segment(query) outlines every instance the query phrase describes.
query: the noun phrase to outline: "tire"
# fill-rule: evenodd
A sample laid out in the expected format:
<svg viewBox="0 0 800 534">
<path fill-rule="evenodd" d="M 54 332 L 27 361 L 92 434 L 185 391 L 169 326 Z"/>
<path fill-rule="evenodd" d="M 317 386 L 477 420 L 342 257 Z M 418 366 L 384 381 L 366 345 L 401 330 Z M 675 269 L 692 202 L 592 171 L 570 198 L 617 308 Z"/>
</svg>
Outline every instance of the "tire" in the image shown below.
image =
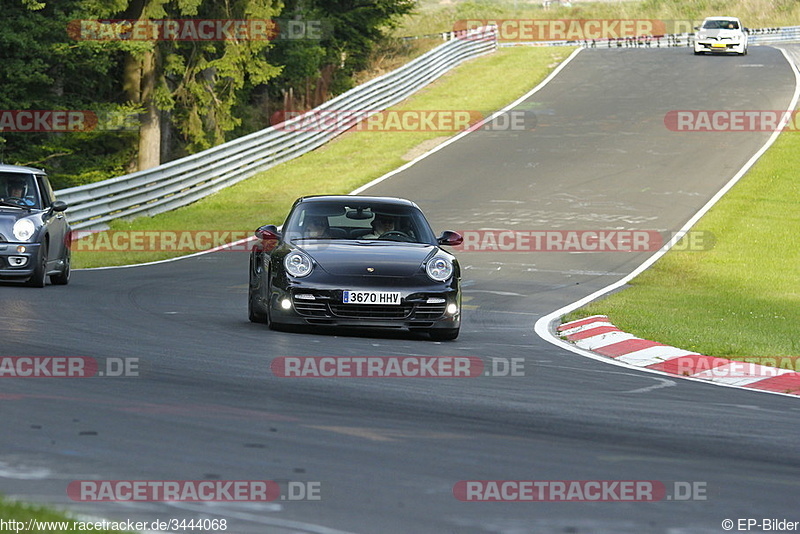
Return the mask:
<svg viewBox="0 0 800 534">
<path fill-rule="evenodd" d="M 431 338 L 436 341 L 450 341 L 454 340 L 458 337 L 460 329 L 456 328 L 454 329 L 449 329 L 445 330 L 435 329 L 429 330 L 429 334 Z"/>
<path fill-rule="evenodd" d="M 265 322 L 270 330 L 276 331 L 280 331 L 282 330 L 281 326 L 273 322 L 271 315 L 271 299 L 270 297 L 271 293 L 271 289 L 268 285 L 267 289 L 268 301 L 266 313 L 266 317 Z"/>
<path fill-rule="evenodd" d="M 31 287 L 42 288 L 46 286 L 47 272 L 47 251 L 48 243 L 44 242 L 40 247 L 40 252 L 37 265 L 32 275 L 25 284 L 26 286 Z"/>
<path fill-rule="evenodd" d="M 258 311 L 256 301 L 257 292 L 253 288 L 253 260 L 251 257 L 250 266 L 248 292 L 248 317 L 250 322 L 263 324 L 267 322 L 267 317 L 265 314 Z"/>
<path fill-rule="evenodd" d="M 54 275 L 50 275 L 50 280 L 53 285 L 66 285 L 69 283 L 71 272 L 71 252 L 69 248 L 66 248 L 64 255 L 64 260 L 63 258 L 64 266 L 62 272 Z"/>
<path fill-rule="evenodd" d="M 256 305 L 254 301 L 254 295 L 251 289 L 248 295 L 248 317 L 250 322 L 263 324 L 267 322 L 267 315 L 261 313 L 256 310 Z"/>
</svg>

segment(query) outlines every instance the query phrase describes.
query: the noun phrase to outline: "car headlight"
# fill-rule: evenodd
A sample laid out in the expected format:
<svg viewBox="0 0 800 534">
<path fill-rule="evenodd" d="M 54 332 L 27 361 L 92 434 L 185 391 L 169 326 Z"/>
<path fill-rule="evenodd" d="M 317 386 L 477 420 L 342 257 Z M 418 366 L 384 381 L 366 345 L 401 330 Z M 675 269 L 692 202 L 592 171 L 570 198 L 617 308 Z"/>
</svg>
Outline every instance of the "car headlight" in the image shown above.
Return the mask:
<svg viewBox="0 0 800 534">
<path fill-rule="evenodd" d="M 33 236 L 35 232 L 36 228 L 33 222 L 29 219 L 20 219 L 14 224 L 13 229 L 13 234 L 15 238 L 19 241 L 29 241 Z"/>
<path fill-rule="evenodd" d="M 313 264 L 309 256 L 299 251 L 292 251 L 284 258 L 284 265 L 287 272 L 289 275 L 299 278 L 304 277 L 309 275 L 313 268 Z"/>
<path fill-rule="evenodd" d="M 438 282 L 442 282 L 450 278 L 453 273 L 453 264 L 448 258 L 440 256 L 436 256 L 427 263 L 426 268 L 427 275 L 433 280 Z"/>
<path fill-rule="evenodd" d="M 706 39 L 707 35 L 706 33 L 702 32 L 701 32 L 697 34 L 697 38 L 703 40 L 701 39 Z"/>
</svg>

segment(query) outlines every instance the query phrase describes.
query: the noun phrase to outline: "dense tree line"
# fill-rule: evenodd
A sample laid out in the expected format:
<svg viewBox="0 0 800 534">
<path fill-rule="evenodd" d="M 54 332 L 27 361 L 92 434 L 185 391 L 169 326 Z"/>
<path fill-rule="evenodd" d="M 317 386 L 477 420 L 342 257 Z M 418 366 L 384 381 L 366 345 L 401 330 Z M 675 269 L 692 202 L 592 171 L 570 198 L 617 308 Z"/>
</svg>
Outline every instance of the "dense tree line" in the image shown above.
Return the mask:
<svg viewBox="0 0 800 534">
<path fill-rule="evenodd" d="M 3 10 L 0 41 L 0 157 L 2 162 L 47 167 L 58 188 L 94 181 L 157 165 L 268 126 L 271 114 L 282 109 L 307 109 L 353 86 L 353 76 L 367 67 L 370 54 L 384 39 L 398 16 L 411 12 L 415 0 L 51 0 L 0 0 Z M 44 119 L 31 129 L 44 131 L 21 131 L 20 110 L 83 110 L 81 127 L 60 132 Z M 197 27 L 217 34 L 201 33 Z"/>
</svg>

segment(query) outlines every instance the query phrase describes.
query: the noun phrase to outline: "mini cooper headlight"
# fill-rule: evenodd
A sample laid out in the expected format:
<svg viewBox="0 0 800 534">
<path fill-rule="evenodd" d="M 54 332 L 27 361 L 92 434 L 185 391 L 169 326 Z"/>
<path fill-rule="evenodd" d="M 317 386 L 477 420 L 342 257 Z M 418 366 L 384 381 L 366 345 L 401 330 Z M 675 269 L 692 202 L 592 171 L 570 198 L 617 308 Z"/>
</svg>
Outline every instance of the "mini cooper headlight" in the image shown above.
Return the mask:
<svg viewBox="0 0 800 534">
<path fill-rule="evenodd" d="M 448 258 L 441 256 L 436 256 L 427 263 L 426 268 L 427 275 L 433 280 L 438 282 L 442 282 L 450 278 L 453 273 L 453 267 L 452 263 Z"/>
<path fill-rule="evenodd" d="M 36 228 L 34 224 L 31 220 L 27 219 L 20 219 L 14 224 L 13 229 L 13 234 L 15 238 L 19 241 L 29 241 L 32 237 L 35 232 Z"/>
<path fill-rule="evenodd" d="M 299 278 L 304 277 L 309 275 L 313 268 L 313 264 L 310 258 L 304 253 L 297 251 L 292 251 L 284 258 L 284 265 L 287 272 L 289 275 Z"/>
</svg>

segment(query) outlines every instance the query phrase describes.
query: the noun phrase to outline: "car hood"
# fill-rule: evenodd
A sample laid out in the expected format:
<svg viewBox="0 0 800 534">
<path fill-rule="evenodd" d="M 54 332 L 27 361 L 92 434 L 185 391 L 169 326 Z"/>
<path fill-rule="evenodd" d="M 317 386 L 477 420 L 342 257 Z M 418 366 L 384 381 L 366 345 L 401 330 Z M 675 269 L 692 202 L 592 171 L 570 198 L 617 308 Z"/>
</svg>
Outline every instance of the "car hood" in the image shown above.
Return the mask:
<svg viewBox="0 0 800 534">
<path fill-rule="evenodd" d="M 351 241 L 341 243 L 316 241 L 298 244 L 298 247 L 308 254 L 324 270 L 333 275 L 382 276 L 411 276 L 419 272 L 421 264 L 439 248 L 434 245 L 371 241 L 367 242 Z M 375 269 L 370 273 L 369 268 Z"/>
<path fill-rule="evenodd" d="M 737 37 L 743 33 L 739 30 L 733 29 L 710 29 L 708 30 L 700 30 L 705 34 L 707 38 L 730 38 Z"/>
</svg>

